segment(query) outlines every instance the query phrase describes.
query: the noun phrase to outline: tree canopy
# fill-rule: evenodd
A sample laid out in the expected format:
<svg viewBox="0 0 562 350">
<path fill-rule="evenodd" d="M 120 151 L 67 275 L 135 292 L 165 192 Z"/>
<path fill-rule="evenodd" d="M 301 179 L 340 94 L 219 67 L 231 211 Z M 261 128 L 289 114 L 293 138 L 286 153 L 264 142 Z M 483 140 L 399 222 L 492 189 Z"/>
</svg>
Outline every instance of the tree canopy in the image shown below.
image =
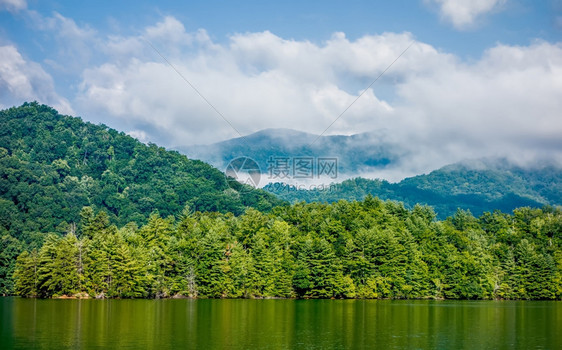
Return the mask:
<svg viewBox="0 0 562 350">
<path fill-rule="evenodd" d="M 234 182 L 227 184 L 224 174 L 208 165 L 152 144 L 147 145 L 103 125 L 94 125 L 73 117 L 60 115 L 50 107 L 32 102 L 0 112 L 0 293 L 32 297 L 70 296 L 108 298 L 168 297 L 245 298 L 291 297 L 308 298 L 441 298 L 466 299 L 562 299 L 562 210 L 547 206 L 540 209 L 521 207 L 509 214 L 498 211 L 488 211 L 476 218 L 470 211 L 458 209 L 446 219 L 440 219 L 432 207 L 379 199 L 367 194 L 360 200 L 288 204 L 269 193 Z"/>
<path fill-rule="evenodd" d="M 458 299 L 562 299 L 562 210 L 549 208 L 539 209 L 519 208 L 511 215 L 495 212 L 476 218 L 469 212 L 461 210 L 445 221 L 436 221 L 432 208 L 421 206 L 408 210 L 400 203 L 368 197 L 362 202 L 340 201 L 332 204 L 304 203 L 277 207 L 267 214 L 250 208 L 242 215 L 194 212 L 188 207 L 177 217 L 152 214 L 146 224 L 139 227 L 133 222 L 120 228 L 109 223 L 102 212 L 97 213 L 86 210 L 77 230 L 63 235 L 49 234 L 39 249 L 25 250 L 17 259 L 14 277 L 14 290 L 17 295 L 45 297 L 68 295 L 129 298 L 140 297 L 258 298 L 279 297 L 322 298 L 435 298 Z"/>
<path fill-rule="evenodd" d="M 145 223 L 152 212 L 157 211 L 163 216 L 178 215 L 186 204 L 195 210 L 204 211 L 232 212 L 236 215 L 243 213 L 246 207 L 254 207 L 260 210 L 268 210 L 282 202 L 271 194 L 232 182 L 228 185 L 222 172 L 201 161 L 191 160 L 176 152 L 151 144 L 146 145 L 127 135 L 102 125 L 94 125 L 83 121 L 79 118 L 60 115 L 53 108 L 35 103 L 26 103 L 20 107 L 0 111 L 0 211 L 2 219 L 0 226 L 18 238 L 24 233 L 43 232 L 65 232 L 80 220 L 80 211 L 85 205 L 105 210 L 110 222 L 120 225 L 133 221 L 140 225 Z"/>
</svg>

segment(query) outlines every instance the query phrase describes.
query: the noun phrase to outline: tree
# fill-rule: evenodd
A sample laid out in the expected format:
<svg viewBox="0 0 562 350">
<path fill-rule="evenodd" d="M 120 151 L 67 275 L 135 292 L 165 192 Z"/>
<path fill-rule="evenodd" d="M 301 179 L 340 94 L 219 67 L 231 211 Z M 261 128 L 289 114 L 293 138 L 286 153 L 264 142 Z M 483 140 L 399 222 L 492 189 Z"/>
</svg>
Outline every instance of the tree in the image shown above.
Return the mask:
<svg viewBox="0 0 562 350">
<path fill-rule="evenodd" d="M 38 296 L 38 254 L 35 249 L 30 252 L 25 251 L 18 256 L 14 276 L 15 283 L 14 292 L 17 295 L 27 297 L 34 297 Z"/>
<path fill-rule="evenodd" d="M 53 235 L 49 235 L 39 253 L 39 267 L 38 271 L 39 291 L 39 296 L 66 295 L 72 295 L 80 291 L 80 283 L 81 277 L 79 274 L 79 257 L 78 240 L 74 234 L 70 233 L 64 237 L 60 238 Z"/>
<path fill-rule="evenodd" d="M 16 259 L 21 252 L 23 247 L 22 243 L 17 239 L 7 233 L 0 236 L 0 295 L 8 295 L 12 293 L 14 288 L 12 276 L 16 266 Z"/>
</svg>

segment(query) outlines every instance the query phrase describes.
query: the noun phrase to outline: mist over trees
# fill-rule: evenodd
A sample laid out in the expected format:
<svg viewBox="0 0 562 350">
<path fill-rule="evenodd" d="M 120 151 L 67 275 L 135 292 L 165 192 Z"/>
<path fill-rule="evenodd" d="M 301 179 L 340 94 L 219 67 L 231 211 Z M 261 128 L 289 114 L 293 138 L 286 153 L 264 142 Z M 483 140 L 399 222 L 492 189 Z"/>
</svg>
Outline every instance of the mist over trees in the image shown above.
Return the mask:
<svg viewBox="0 0 562 350">
<path fill-rule="evenodd" d="M 526 168 L 516 166 L 502 159 L 475 161 L 476 165 L 460 163 L 450 165 L 434 171 L 429 174 L 407 178 L 397 183 L 393 183 L 378 179 L 355 178 L 324 186 L 319 189 L 298 189 L 282 183 L 270 183 L 264 189 L 291 203 L 300 201 L 313 202 L 335 202 L 342 199 L 352 200 L 362 200 L 368 195 L 386 199 L 401 201 L 409 208 L 413 208 L 417 203 L 433 207 L 439 219 L 444 219 L 455 214 L 458 207 L 469 211 L 478 216 L 488 211 L 500 210 L 508 214 L 520 207 L 541 207 L 545 205 L 560 205 L 562 201 L 562 169 L 552 164 Z"/>
</svg>

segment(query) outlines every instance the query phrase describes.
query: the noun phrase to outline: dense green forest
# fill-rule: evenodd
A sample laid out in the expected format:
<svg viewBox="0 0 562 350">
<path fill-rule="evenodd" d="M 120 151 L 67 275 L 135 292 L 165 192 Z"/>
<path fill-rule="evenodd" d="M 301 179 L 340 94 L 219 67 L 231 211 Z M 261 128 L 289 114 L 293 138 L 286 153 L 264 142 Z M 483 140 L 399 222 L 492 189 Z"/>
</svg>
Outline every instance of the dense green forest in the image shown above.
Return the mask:
<svg viewBox="0 0 562 350">
<path fill-rule="evenodd" d="M 200 161 L 195 161 L 152 144 L 147 145 L 103 125 L 94 125 L 77 118 L 61 115 L 48 106 L 28 102 L 20 107 L 0 111 L 0 293 L 42 297 L 71 296 L 108 297 L 214 297 L 395 298 L 562 299 L 562 213 L 560 208 L 546 206 L 542 209 L 520 208 L 509 214 L 494 210 L 475 217 L 468 211 L 457 209 L 451 217 L 441 220 L 431 207 L 378 199 L 363 192 L 360 200 L 331 200 L 332 204 L 299 202 L 291 205 L 262 190 L 256 190 L 234 182 L 228 186 L 223 173 Z M 549 194 L 547 183 L 557 180 L 554 173 L 539 183 L 545 199 Z M 531 200 L 530 206 L 539 206 L 540 202 Z"/>
<path fill-rule="evenodd" d="M 147 222 L 149 215 L 157 210 L 162 216 L 179 215 L 186 204 L 195 210 L 242 214 L 247 206 L 267 211 L 282 201 L 267 192 L 250 188 L 234 182 L 228 186 L 224 174 L 204 162 L 191 160 L 176 152 L 166 150 L 153 144 L 146 145 L 125 134 L 101 125 L 95 125 L 74 117 L 60 115 L 53 108 L 35 103 L 26 103 L 19 107 L 0 111 L 0 293 L 10 293 L 12 286 L 9 277 L 14 269 L 16 255 L 27 246 L 40 247 L 46 232 L 61 234 L 74 230 L 80 219 L 81 209 L 85 206 L 104 210 L 110 222 L 121 226 L 131 222 L 141 225 Z"/>
<path fill-rule="evenodd" d="M 265 211 L 280 203 L 275 197 L 263 191 L 237 188 L 229 187 L 222 172 L 200 161 L 191 160 L 176 152 L 166 150 L 153 144 L 146 145 L 127 135 L 102 125 L 94 125 L 83 121 L 79 118 L 60 115 L 53 108 L 35 103 L 27 103 L 20 107 L 0 111 L 0 176 L 1 212 L 11 213 L 11 231 L 37 230 L 54 232 L 59 224 L 64 226 L 78 221 L 80 209 L 84 206 L 93 206 L 106 209 L 111 222 L 122 225 L 131 221 L 143 224 L 153 210 L 158 210 L 163 216 L 179 214 L 186 203 L 196 210 L 242 213 L 248 205 Z M 24 228 L 17 227 L 20 222 Z"/>
<path fill-rule="evenodd" d="M 267 185 L 265 189 L 292 203 L 300 201 L 313 202 L 333 202 L 343 199 L 351 201 L 360 200 L 370 195 L 385 199 L 401 201 L 409 208 L 413 208 L 416 204 L 431 205 L 434 209 L 439 219 L 454 215 L 458 207 L 469 211 L 478 216 L 487 211 L 500 210 L 508 214 L 520 206 L 541 207 L 545 205 L 562 205 L 562 169 L 551 164 L 526 168 L 516 166 L 504 160 L 496 159 L 453 164 L 434 171 L 428 174 L 407 178 L 397 183 L 391 183 L 385 180 L 357 178 L 351 179 L 314 190 L 298 189 L 279 182 Z"/>
<path fill-rule="evenodd" d="M 290 297 L 315 298 L 436 298 L 489 299 L 562 299 L 562 210 L 547 207 L 542 209 L 520 208 L 510 215 L 499 212 L 485 214 L 478 219 L 462 209 L 446 221 L 436 221 L 432 208 L 421 206 L 408 210 L 400 203 L 368 197 L 362 202 L 341 201 L 331 204 L 300 204 L 278 207 L 266 214 L 251 208 L 242 215 L 194 212 L 187 207 L 177 219 L 172 216 L 164 218 L 154 212 L 147 224 L 139 228 L 134 222 L 119 228 L 110 224 L 104 210 L 97 213 L 86 207 L 76 231 L 63 235 L 49 234 L 40 248 L 23 252 L 18 258 L 14 277 L 16 294 L 24 296 L 53 297 L 65 295 L 100 297 L 160 297 L 181 296 L 219 298 Z"/>
</svg>

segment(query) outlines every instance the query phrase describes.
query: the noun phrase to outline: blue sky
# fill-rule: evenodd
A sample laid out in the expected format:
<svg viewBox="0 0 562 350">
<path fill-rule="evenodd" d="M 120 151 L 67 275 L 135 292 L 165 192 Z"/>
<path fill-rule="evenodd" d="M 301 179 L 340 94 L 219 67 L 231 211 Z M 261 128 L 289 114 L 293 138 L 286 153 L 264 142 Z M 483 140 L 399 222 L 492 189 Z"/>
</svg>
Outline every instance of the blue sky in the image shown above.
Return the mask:
<svg viewBox="0 0 562 350">
<path fill-rule="evenodd" d="M 379 177 L 400 178 L 463 159 L 491 156 L 507 157 L 523 163 L 543 158 L 561 160 L 562 110 L 562 1 L 499 0 L 323 1 L 246 1 L 232 2 L 212 1 L 160 2 L 128 1 L 50 1 L 0 0 L 0 107 L 5 108 L 34 99 L 54 106 L 64 113 L 79 115 L 90 121 L 104 123 L 141 139 L 170 147 L 209 143 L 240 135 L 195 93 L 172 68 L 180 72 L 242 135 L 272 127 L 290 128 L 320 134 L 410 43 L 412 47 L 329 129 L 328 134 L 347 134 L 375 130 L 385 135 L 385 141 L 401 146 L 405 159 L 392 174 L 374 174 Z"/>
<path fill-rule="evenodd" d="M 408 31 L 414 33 L 417 39 L 458 54 L 478 57 L 482 51 L 498 42 L 509 44 L 527 45 L 530 40 L 540 38 L 551 41 L 560 40 L 561 30 L 560 25 L 556 25 L 557 18 L 562 15 L 561 2 L 548 0 L 542 1 L 523 0 L 499 1 L 501 6 L 474 18 L 475 25 L 459 30 L 439 14 L 439 5 L 431 1 L 402 0 L 392 1 L 285 1 L 281 2 L 247 1 L 230 2 L 222 1 L 160 1 L 156 3 L 139 1 L 85 1 L 78 6 L 72 1 L 45 1 L 29 1 L 29 8 L 46 16 L 56 12 L 75 21 L 80 25 L 92 27 L 103 34 L 122 33 L 134 34 L 168 15 L 176 17 L 190 30 L 205 28 L 216 41 L 225 41 L 228 35 L 236 33 L 270 31 L 282 37 L 320 42 L 327 39 L 336 31 L 344 32 L 352 39 L 365 35 L 381 33 L 386 31 L 397 32 Z M 33 51 L 29 36 L 37 33 L 32 23 L 26 23 L 24 14 L 15 15 L 5 10 L 1 15 L 4 40 L 13 40 Z M 17 0 L 3 0 L 8 2 Z"/>
</svg>

